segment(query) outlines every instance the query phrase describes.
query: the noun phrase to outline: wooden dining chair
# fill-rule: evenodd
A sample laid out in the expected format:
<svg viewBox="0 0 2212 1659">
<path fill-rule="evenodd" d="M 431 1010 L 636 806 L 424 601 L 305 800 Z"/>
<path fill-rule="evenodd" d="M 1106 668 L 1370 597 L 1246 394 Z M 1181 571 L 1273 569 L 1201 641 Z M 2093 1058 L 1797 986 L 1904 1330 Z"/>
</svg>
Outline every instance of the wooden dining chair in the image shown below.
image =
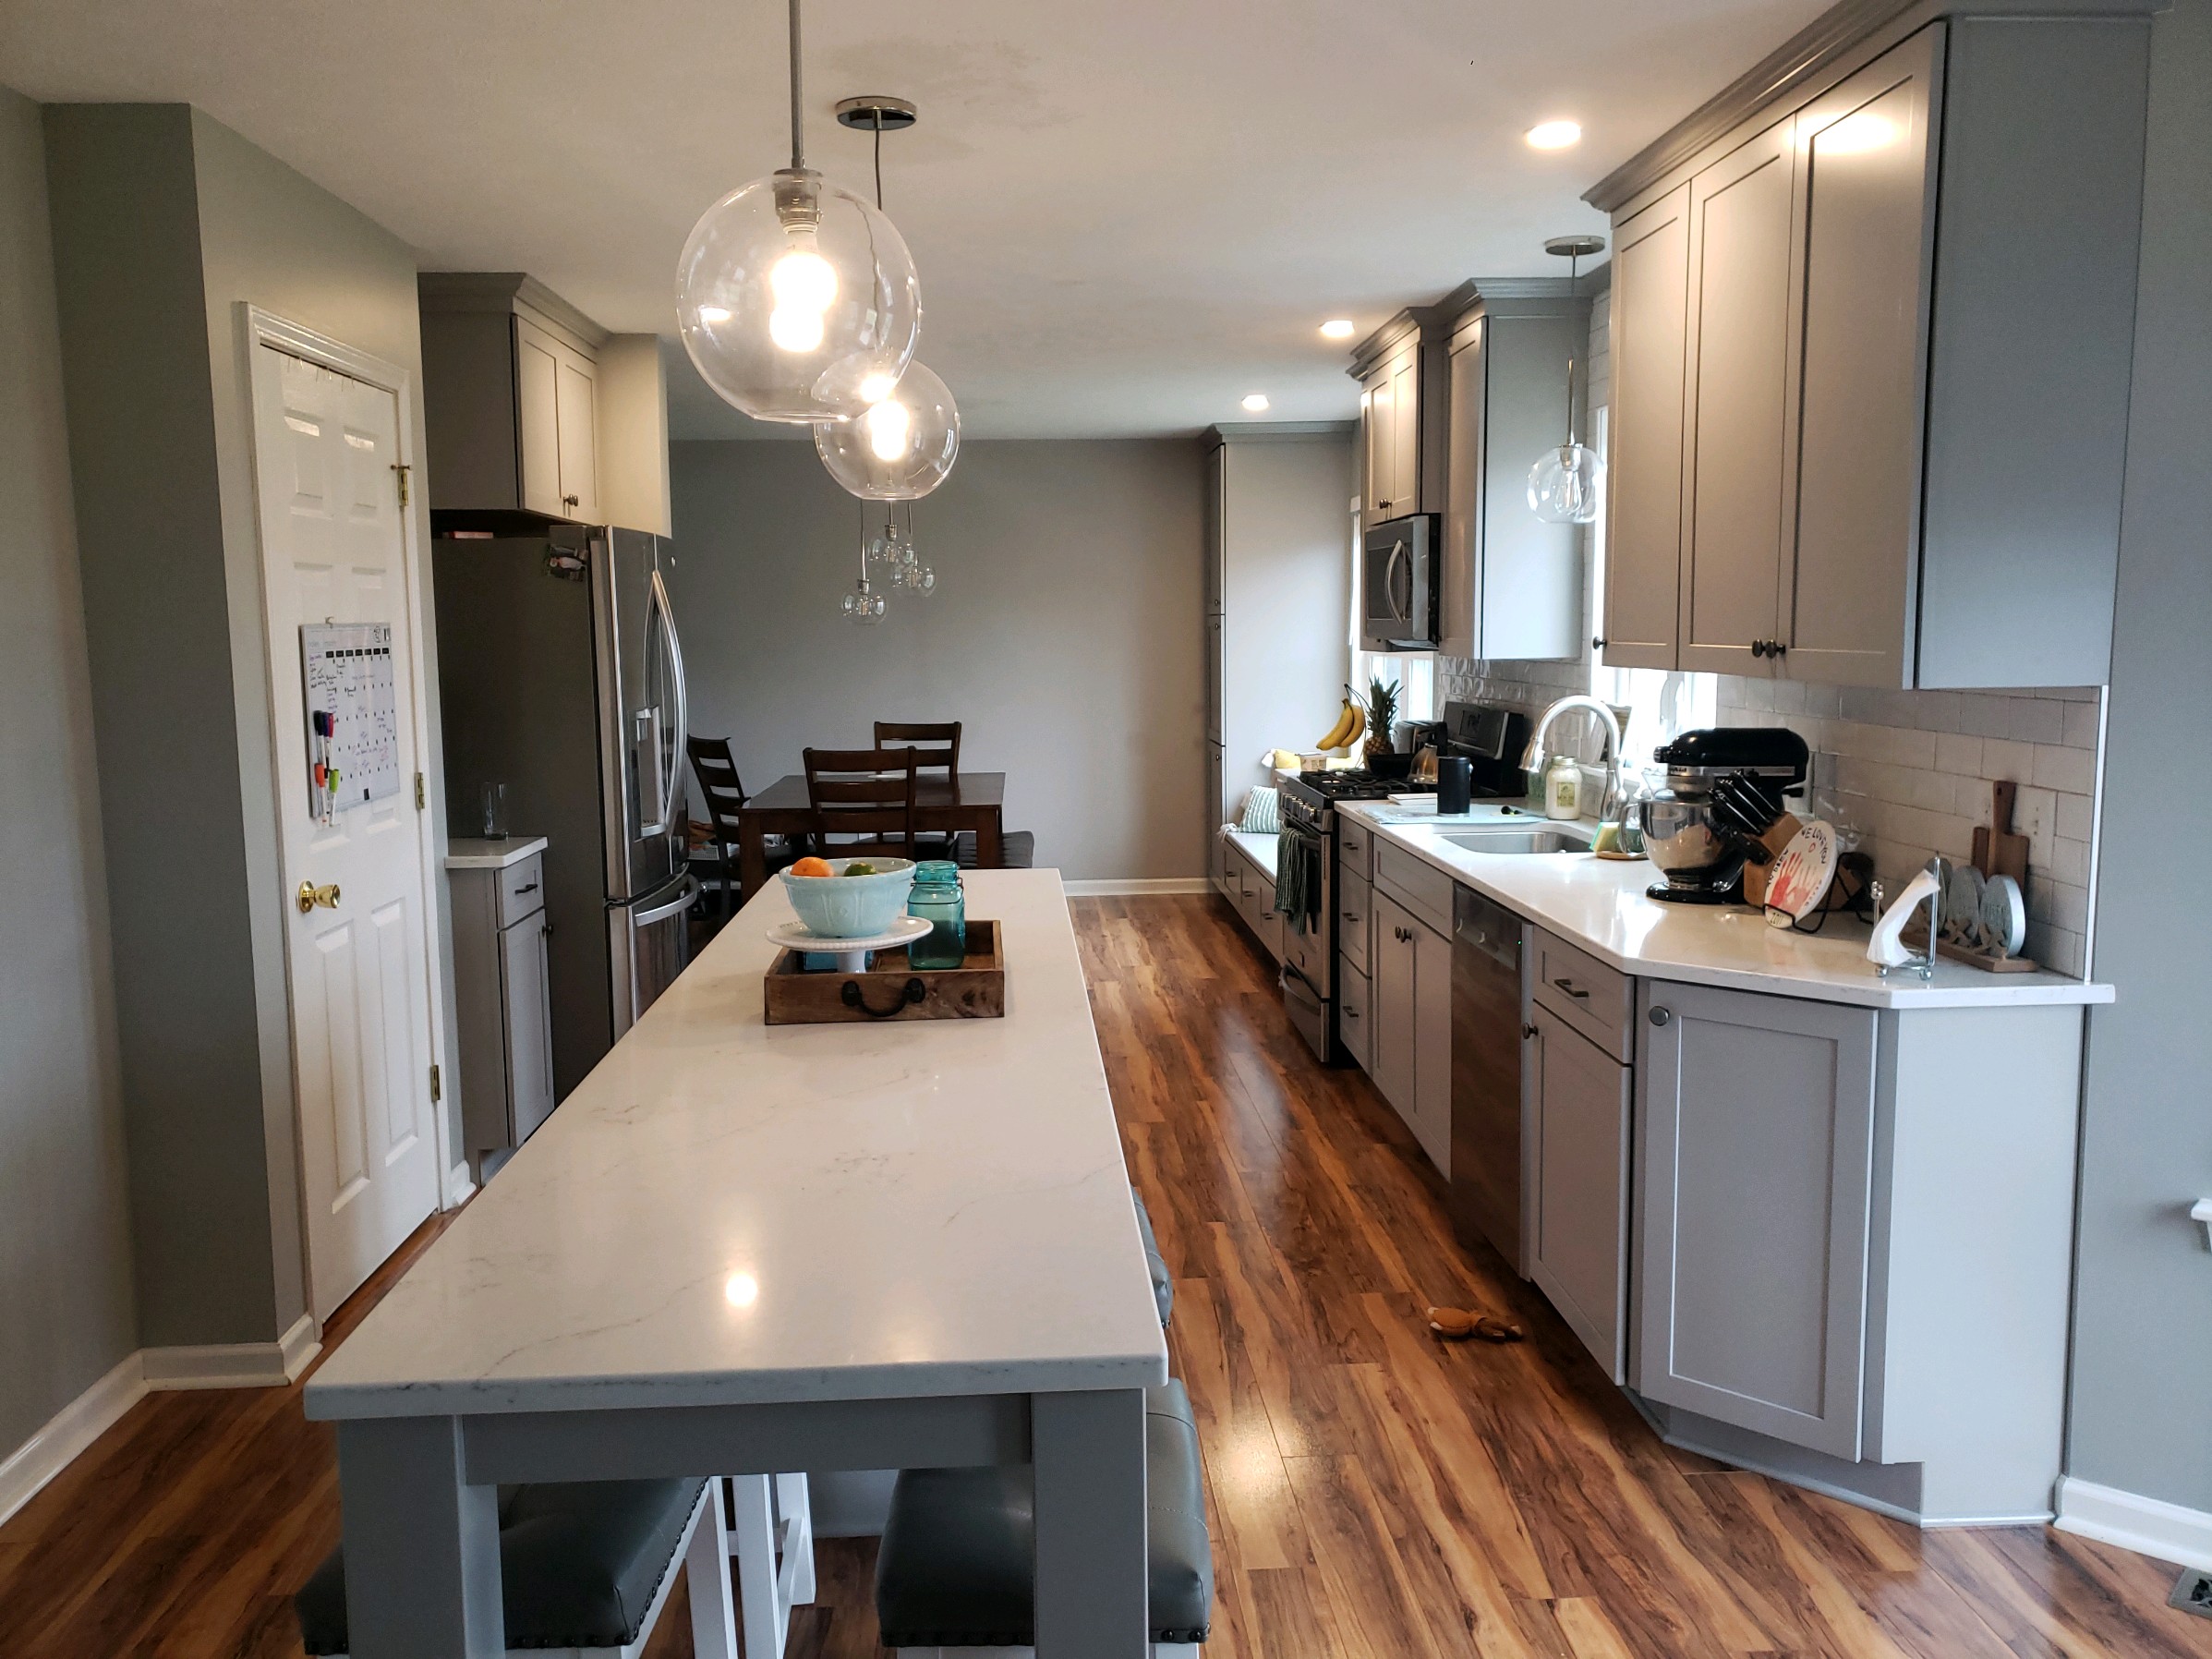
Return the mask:
<svg viewBox="0 0 2212 1659">
<path fill-rule="evenodd" d="M 916 754 L 917 772 L 943 771 L 947 784 L 957 788 L 961 722 L 901 722 L 876 721 L 874 724 L 875 742 L 878 749 L 900 745 L 913 746 Z M 937 833 L 919 836 L 917 858 L 956 860 L 958 854 L 958 836 Z"/>
<path fill-rule="evenodd" d="M 914 830 L 918 752 L 909 747 L 860 750 L 804 750 L 804 758 L 816 846 L 825 856 L 878 854 L 913 859 L 919 856 Z"/>
<path fill-rule="evenodd" d="M 726 921 L 738 906 L 739 885 L 733 865 L 739 854 L 739 813 L 749 798 L 742 784 L 728 739 L 688 736 L 686 745 L 695 778 L 709 816 L 711 839 L 718 858 L 722 915 Z M 771 836 L 764 848 L 770 872 L 788 866 L 809 850 L 803 841 Z"/>
</svg>

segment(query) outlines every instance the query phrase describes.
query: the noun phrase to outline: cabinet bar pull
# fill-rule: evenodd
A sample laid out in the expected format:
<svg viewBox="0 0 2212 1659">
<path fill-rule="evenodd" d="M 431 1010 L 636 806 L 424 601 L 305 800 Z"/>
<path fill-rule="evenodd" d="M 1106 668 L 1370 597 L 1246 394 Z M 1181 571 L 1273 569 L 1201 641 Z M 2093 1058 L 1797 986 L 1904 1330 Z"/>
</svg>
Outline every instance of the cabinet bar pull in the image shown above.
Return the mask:
<svg viewBox="0 0 2212 1659">
<path fill-rule="evenodd" d="M 1588 990 L 1577 988 L 1569 978 L 1564 977 L 1555 977 L 1553 981 L 1555 987 L 1575 999 L 1587 1000 L 1590 995 Z"/>
</svg>

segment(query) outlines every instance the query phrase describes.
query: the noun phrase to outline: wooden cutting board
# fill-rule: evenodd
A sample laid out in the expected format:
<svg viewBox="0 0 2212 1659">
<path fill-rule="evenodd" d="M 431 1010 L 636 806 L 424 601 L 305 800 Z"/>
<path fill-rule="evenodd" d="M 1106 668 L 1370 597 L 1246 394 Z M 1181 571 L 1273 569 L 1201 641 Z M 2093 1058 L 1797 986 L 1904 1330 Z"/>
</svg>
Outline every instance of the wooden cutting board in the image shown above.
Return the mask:
<svg viewBox="0 0 2212 1659">
<path fill-rule="evenodd" d="M 1985 877 L 2008 875 L 2026 889 L 2030 839 L 2013 832 L 2012 827 L 2018 784 L 2010 781 L 1992 783 L 1991 824 L 1975 829 L 1973 840 L 1973 865 Z"/>
</svg>

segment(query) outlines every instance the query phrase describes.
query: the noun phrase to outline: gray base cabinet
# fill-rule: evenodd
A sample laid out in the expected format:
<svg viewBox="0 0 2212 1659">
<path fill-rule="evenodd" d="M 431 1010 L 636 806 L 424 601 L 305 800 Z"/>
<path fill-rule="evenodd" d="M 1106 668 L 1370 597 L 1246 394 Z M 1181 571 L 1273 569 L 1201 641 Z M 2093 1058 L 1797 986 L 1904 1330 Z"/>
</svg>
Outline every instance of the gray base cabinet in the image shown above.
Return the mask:
<svg viewBox="0 0 2212 1659">
<path fill-rule="evenodd" d="M 1450 1161 L 1451 1021 L 1451 946 L 1449 938 L 1380 891 L 1372 895 L 1372 999 L 1373 1008 L 1370 1074 L 1437 1169 L 1448 1177 Z"/>
<path fill-rule="evenodd" d="M 453 868 L 450 873 L 453 941 L 454 989 L 466 1150 L 473 1155 L 518 1147 L 555 1109 L 542 857 L 534 854 L 502 868 Z"/>
<path fill-rule="evenodd" d="M 1532 1007 L 1523 1050 L 1529 1137 L 1528 1196 L 1530 1276 L 1615 1384 L 1626 1381 L 1631 1095 L 1632 1070 L 1541 1004 Z"/>
<path fill-rule="evenodd" d="M 1860 1456 L 1865 1360 L 1868 1217 L 1878 1020 L 1872 1010 L 1651 981 L 1646 987 L 1639 1081 L 1641 1219 L 1638 1389 L 1649 1398 L 1853 1461 Z"/>
</svg>

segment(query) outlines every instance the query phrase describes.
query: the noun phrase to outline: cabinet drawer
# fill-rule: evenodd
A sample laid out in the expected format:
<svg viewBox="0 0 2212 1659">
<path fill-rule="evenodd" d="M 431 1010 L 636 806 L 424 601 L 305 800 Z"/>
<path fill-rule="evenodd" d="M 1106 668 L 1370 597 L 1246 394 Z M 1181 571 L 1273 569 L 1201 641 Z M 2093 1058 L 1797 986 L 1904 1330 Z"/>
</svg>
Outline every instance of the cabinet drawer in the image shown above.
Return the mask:
<svg viewBox="0 0 2212 1659">
<path fill-rule="evenodd" d="M 1450 876 L 1395 844 L 1384 842 L 1375 847 L 1374 884 L 1438 933 L 1449 938 L 1453 930 L 1455 884 Z"/>
<path fill-rule="evenodd" d="M 1284 920 L 1275 911 L 1275 883 L 1263 875 L 1256 875 L 1253 880 L 1251 923 L 1254 932 L 1270 955 L 1279 963 L 1283 952 Z"/>
<path fill-rule="evenodd" d="M 1349 1057 L 1364 1070 L 1372 1070 L 1372 990 L 1367 975 L 1348 963 L 1341 963 L 1337 1011 L 1339 1037 Z"/>
<path fill-rule="evenodd" d="M 1372 877 L 1373 842 L 1372 833 L 1367 826 L 1337 813 L 1336 817 L 1337 861 L 1339 879 L 1353 876 L 1363 881 Z"/>
<path fill-rule="evenodd" d="M 1531 928 L 1532 954 L 1530 975 L 1535 1001 L 1575 1027 L 1620 1062 L 1630 1062 L 1634 1054 L 1632 979 L 1541 928 Z"/>
<path fill-rule="evenodd" d="M 1363 975 L 1371 971 L 1372 928 L 1372 890 L 1366 878 L 1353 878 L 1340 881 L 1336 894 L 1337 943 L 1342 959 Z"/>
<path fill-rule="evenodd" d="M 1215 853 L 1212 875 L 1215 885 L 1225 897 L 1234 898 L 1237 889 L 1236 872 L 1239 860 L 1232 844 L 1225 836 L 1218 836 L 1215 841 Z"/>
<path fill-rule="evenodd" d="M 502 928 L 543 908 L 542 854 L 533 855 L 498 871 L 498 926 Z"/>
</svg>

